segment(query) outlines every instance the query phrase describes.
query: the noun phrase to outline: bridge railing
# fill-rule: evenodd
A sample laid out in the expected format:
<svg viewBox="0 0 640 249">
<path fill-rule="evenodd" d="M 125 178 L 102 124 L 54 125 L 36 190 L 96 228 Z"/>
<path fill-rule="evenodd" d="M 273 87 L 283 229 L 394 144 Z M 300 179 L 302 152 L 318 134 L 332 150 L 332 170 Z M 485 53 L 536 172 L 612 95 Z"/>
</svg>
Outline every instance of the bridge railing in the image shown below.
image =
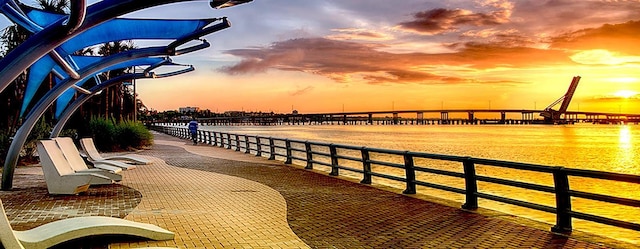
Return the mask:
<svg viewBox="0 0 640 249">
<path fill-rule="evenodd" d="M 640 231 L 640 224 L 572 210 L 572 198 L 579 198 L 631 207 L 640 207 L 640 200 L 575 190 L 569 187 L 569 177 L 576 177 L 605 180 L 635 184 L 640 188 L 640 176 L 606 172 L 555 167 L 525 163 L 478 158 L 364 147 L 358 146 L 319 142 L 207 131 L 198 131 L 198 142 L 252 154 L 259 156 L 268 156 L 269 160 L 282 159 L 286 165 L 297 161 L 302 162 L 306 169 L 312 169 L 316 166 L 328 167 L 330 176 L 338 176 L 343 171 L 354 173 L 362 178 L 361 184 L 371 184 L 374 177 L 395 181 L 405 185 L 404 194 L 416 194 L 417 186 L 421 186 L 464 195 L 463 209 L 473 210 L 478 208 L 478 199 L 481 198 L 545 212 L 555 214 L 557 223 L 550 229 L 555 232 L 572 232 L 572 218 L 580 219 L 618 227 Z M 555 205 L 541 204 L 479 191 L 479 183 L 495 184 L 551 194 L 555 200 Z M 552 177 L 551 186 L 534 183 L 477 174 L 478 166 L 487 166 L 513 170 L 528 171 Z M 437 160 L 462 164 L 462 172 L 432 168 L 415 161 L 424 159 Z M 419 176 L 427 174 L 457 178 L 464 182 L 463 187 L 456 187 L 427 181 Z M 179 127 L 153 126 L 154 130 L 185 139 L 190 137 L 188 129 Z M 395 169 L 398 175 L 386 174 L 390 169 Z M 389 158 L 400 158 L 401 164 Z M 376 158 L 371 157 L 376 154 Z"/>
</svg>

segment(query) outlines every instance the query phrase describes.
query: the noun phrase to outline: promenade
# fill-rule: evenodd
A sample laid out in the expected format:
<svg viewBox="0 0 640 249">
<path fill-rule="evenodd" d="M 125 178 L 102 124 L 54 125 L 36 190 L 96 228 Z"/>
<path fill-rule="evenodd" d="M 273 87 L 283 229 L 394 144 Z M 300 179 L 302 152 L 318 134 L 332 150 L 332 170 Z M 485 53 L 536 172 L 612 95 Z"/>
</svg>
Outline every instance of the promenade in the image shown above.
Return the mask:
<svg viewBox="0 0 640 249">
<path fill-rule="evenodd" d="M 102 215 L 155 224 L 174 232 L 177 236 L 171 241 L 149 241 L 118 236 L 110 236 L 80 240 L 62 245 L 58 248 L 131 248 L 156 246 L 186 248 L 640 248 L 637 246 L 577 232 L 569 237 L 548 232 L 549 225 L 541 225 L 504 214 L 486 211 L 471 212 L 458 209 L 459 205 L 422 196 L 407 196 L 378 187 L 359 184 L 353 181 L 303 169 L 247 154 L 206 145 L 192 145 L 190 141 L 182 140 L 155 132 L 155 145 L 138 153 L 154 162 L 123 173 L 124 179 L 121 183 L 105 186 L 93 187 L 85 194 L 74 196 L 52 196 L 47 193 L 41 169 L 35 166 L 17 168 L 13 191 L 0 191 L 0 195 L 14 230 L 28 229 L 54 220 L 77 216 Z"/>
</svg>

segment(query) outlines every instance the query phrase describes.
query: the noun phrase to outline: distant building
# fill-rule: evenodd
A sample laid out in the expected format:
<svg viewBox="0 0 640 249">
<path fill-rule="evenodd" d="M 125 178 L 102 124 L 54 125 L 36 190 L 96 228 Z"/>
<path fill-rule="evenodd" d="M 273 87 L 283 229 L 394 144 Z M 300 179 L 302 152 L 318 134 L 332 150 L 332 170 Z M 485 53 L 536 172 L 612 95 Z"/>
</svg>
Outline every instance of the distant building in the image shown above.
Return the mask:
<svg viewBox="0 0 640 249">
<path fill-rule="evenodd" d="M 179 113 L 195 113 L 199 112 L 200 108 L 198 107 L 180 107 L 179 109 Z"/>
</svg>

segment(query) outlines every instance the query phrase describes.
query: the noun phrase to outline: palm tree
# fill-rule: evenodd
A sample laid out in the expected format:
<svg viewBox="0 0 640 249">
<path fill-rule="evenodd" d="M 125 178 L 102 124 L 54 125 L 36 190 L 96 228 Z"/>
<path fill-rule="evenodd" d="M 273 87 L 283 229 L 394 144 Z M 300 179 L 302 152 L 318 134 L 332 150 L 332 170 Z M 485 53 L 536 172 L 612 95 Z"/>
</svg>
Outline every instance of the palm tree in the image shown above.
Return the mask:
<svg viewBox="0 0 640 249">
<path fill-rule="evenodd" d="M 100 98 L 101 102 L 100 106 L 103 111 L 104 116 L 114 118 L 118 121 L 130 116 L 133 109 L 132 93 L 128 87 L 121 83 L 110 87 L 104 90 L 102 95 Z M 105 43 L 98 48 L 97 54 L 104 56 L 114 55 L 118 53 L 136 48 L 135 44 L 130 39 L 125 41 L 111 42 Z M 105 80 L 122 75 L 126 72 L 127 69 L 118 69 L 105 72 L 100 76 Z"/>
<path fill-rule="evenodd" d="M 38 0 L 37 3 L 39 5 L 41 9 L 49 12 L 60 13 L 65 13 L 69 6 L 69 1 L 67 0 Z"/>
</svg>

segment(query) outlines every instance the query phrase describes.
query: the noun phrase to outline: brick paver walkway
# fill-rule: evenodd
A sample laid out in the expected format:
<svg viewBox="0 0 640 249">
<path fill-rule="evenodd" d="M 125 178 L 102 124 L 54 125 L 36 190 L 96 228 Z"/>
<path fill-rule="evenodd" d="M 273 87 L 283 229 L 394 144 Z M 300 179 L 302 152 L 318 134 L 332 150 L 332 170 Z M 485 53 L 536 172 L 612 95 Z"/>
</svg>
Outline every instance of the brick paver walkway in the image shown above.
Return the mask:
<svg viewBox="0 0 640 249">
<path fill-rule="evenodd" d="M 219 158 L 225 149 L 203 145 L 195 146 L 190 145 L 185 141 L 163 135 L 157 135 L 156 139 L 164 141 L 157 143 L 153 150 L 144 153 L 164 160 L 170 165 L 236 176 L 262 183 L 278 191 L 287 200 L 287 220 L 292 230 L 307 244 L 313 248 L 603 248 L 607 246 L 598 243 L 586 242 L 500 219 L 469 212 L 460 209 L 433 203 L 367 186 L 290 166 L 235 161 Z M 235 151 L 235 158 L 252 158 Z"/>
<path fill-rule="evenodd" d="M 51 196 L 47 194 L 41 171 L 36 167 L 21 168 L 16 172 L 15 189 L 11 191 L 0 191 L 0 195 L 15 230 L 28 229 L 53 220 L 76 216 L 102 215 L 122 218 L 155 224 L 175 232 L 177 237 L 172 241 L 149 241 L 115 236 L 76 241 L 58 248 L 127 248 L 153 246 L 165 246 L 183 248 L 594 248 L 639 248 L 635 245 L 603 243 L 595 237 L 585 240 L 553 234 L 545 230 L 519 224 L 497 217 L 492 217 L 387 191 L 291 166 L 238 152 L 205 145 L 193 146 L 187 141 L 155 133 L 156 142 L 152 149 L 138 153 L 154 161 L 149 165 L 143 165 L 132 171 L 124 172 L 124 181 L 119 184 L 91 188 L 88 193 L 76 196 Z"/>
</svg>

